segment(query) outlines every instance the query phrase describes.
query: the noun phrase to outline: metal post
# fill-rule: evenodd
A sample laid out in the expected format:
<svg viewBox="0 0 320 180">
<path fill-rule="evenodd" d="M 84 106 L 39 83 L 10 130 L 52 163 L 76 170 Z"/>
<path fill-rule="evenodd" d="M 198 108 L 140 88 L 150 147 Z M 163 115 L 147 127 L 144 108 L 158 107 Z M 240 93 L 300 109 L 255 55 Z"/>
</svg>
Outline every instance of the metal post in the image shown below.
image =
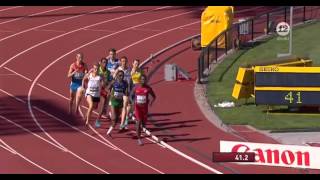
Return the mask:
<svg viewBox="0 0 320 180">
<path fill-rule="evenodd" d="M 266 34 L 269 34 L 269 13 L 267 13 L 267 24 L 266 28 L 267 26 L 266 30 Z"/>
<path fill-rule="evenodd" d="M 290 23 L 289 27 L 290 25 L 289 37 L 290 35 L 289 40 L 289 52 L 285 54 L 277 54 L 278 57 L 290 56 L 292 53 L 292 40 L 293 24 L 293 6 L 291 6 L 290 9 Z"/>
<path fill-rule="evenodd" d="M 289 55 L 293 54 L 292 53 L 292 38 L 293 24 L 293 6 L 291 6 L 290 9 L 290 32 L 289 47 Z"/>
<path fill-rule="evenodd" d="M 240 23 L 238 23 L 237 25 L 237 29 L 238 35 L 237 33 L 238 39 L 239 41 L 240 39 Z"/>
<path fill-rule="evenodd" d="M 287 8 L 285 6 L 284 13 L 284 22 L 288 21 L 287 20 Z"/>
<path fill-rule="evenodd" d="M 209 68 L 209 63 L 210 65 L 209 61 L 210 63 L 210 46 L 211 45 L 207 46 L 207 58 L 205 64 L 206 62 L 206 67 Z"/>
<path fill-rule="evenodd" d="M 227 36 L 227 32 L 226 30 L 224 34 L 225 36 L 225 53 L 226 55 L 228 50 L 228 46 L 227 39 L 228 41 Z"/>
<path fill-rule="evenodd" d="M 253 42 L 254 36 L 254 19 L 252 19 L 251 22 L 251 39 Z"/>
<path fill-rule="evenodd" d="M 203 58 L 203 54 L 202 51 L 200 57 L 199 55 L 198 64 L 198 84 L 201 84 L 201 80 L 202 78 L 201 73 L 202 75 L 201 64 L 201 59 Z"/>
<path fill-rule="evenodd" d="M 215 42 L 215 59 L 217 63 L 218 60 L 218 37 Z"/>
<path fill-rule="evenodd" d="M 205 50 L 203 56 L 205 58 L 202 58 L 201 65 L 201 74 L 203 78 L 204 67 L 205 59 L 206 59 L 205 54 L 206 50 L 207 52 L 208 47 L 209 46 L 205 47 Z"/>
<path fill-rule="evenodd" d="M 303 22 L 307 21 L 306 20 L 306 6 L 304 6 L 303 9 Z"/>
</svg>

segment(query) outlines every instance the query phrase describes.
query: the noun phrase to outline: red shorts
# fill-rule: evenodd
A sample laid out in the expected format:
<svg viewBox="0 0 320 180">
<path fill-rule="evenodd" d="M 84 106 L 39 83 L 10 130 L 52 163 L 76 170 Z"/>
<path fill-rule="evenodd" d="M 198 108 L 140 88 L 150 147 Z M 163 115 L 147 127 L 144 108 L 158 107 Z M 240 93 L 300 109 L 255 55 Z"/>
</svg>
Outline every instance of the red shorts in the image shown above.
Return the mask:
<svg viewBox="0 0 320 180">
<path fill-rule="evenodd" d="M 101 96 L 105 98 L 106 97 L 108 96 L 108 92 L 104 89 L 106 88 L 102 88 L 100 94 Z"/>
<path fill-rule="evenodd" d="M 135 117 L 138 121 L 139 120 L 146 122 L 147 120 L 148 110 L 148 106 L 143 106 L 135 105 L 135 109 L 134 111 Z"/>
</svg>

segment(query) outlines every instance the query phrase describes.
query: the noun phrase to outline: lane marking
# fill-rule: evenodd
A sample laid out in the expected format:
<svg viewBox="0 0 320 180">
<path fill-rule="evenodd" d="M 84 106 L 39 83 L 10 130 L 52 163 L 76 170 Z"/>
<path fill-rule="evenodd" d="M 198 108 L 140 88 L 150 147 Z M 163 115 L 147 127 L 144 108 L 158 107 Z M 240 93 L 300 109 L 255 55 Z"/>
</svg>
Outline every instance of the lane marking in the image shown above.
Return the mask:
<svg viewBox="0 0 320 180">
<path fill-rule="evenodd" d="M 59 38 L 78 31 L 99 25 L 117 20 L 141 14 L 151 11 L 155 10 L 160 9 L 168 8 L 168 6 L 164 6 L 166 7 L 154 9 L 141 12 L 127 15 L 122 16 L 104 21 L 93 24 L 80 28 L 73 30 L 63 34 L 59 35 L 47 40 L 37 44 L 21 52 L 10 58 L 0 65 L 0 68 L 3 67 L 11 61 L 17 57 L 37 47 Z M 112 9 L 115 9 L 120 7 L 116 7 L 112 8 L 102 9 L 105 11 Z M 63 20 L 65 20 L 82 16 L 84 15 L 77 15 L 79 16 L 71 17 Z M 92 12 L 90 13 L 96 13 L 103 10 L 101 10 Z M 35 29 L 39 27 L 34 28 Z M 1 43 L 1 39 L 0 41 Z"/>
<path fill-rule="evenodd" d="M 1 142 L 0 147 L 1 147 L 6 150 L 15 155 L 17 155 L 17 152 L 8 145 L 0 138 L 0 144 Z M 4 145 L 1 145 L 2 144 Z"/>
<path fill-rule="evenodd" d="M 93 164 L 76 154 L 70 150 L 64 147 L 60 147 L 59 145 L 53 143 L 42 137 L 19 125 L 11 121 L 11 123 L 12 123 L 30 133 L 54 146 L 62 150 L 62 151 L 70 153 L 72 155 L 80 160 L 93 167 L 106 174 L 110 174 L 110 173 L 99 167 Z M 19 98 L 18 98 L 11 94 L 7 92 L 2 89 L 0 89 L 0 91 L 12 97 L 20 102 L 23 102 L 24 104 L 28 103 L 23 100 Z M 55 117 L 54 116 L 39 108 L 35 106 L 31 107 L 35 109 L 37 109 L 36 110 L 45 114 L 51 117 Z M 10 122 L 10 120 L 0 115 L 0 118 L 2 118 Z M 59 122 L 63 122 L 63 120 L 62 120 Z M 69 123 L 65 123 L 63 124 L 67 124 Z"/>
<path fill-rule="evenodd" d="M 197 164 L 214 173 L 219 174 L 223 174 L 223 173 L 203 163 L 182 152 L 173 147 L 166 143 L 161 140 L 159 142 L 164 146 L 177 154 Z M 147 129 L 143 128 L 144 132 L 147 134 L 152 134 Z M 158 138 L 155 139 L 159 140 Z M 156 137 L 155 135 L 154 137 Z"/>
<path fill-rule="evenodd" d="M 157 32 L 162 31 L 164 30 L 154 29 L 140 28 L 135 28 L 131 30 L 140 31 L 146 31 Z"/>
<path fill-rule="evenodd" d="M 161 174 L 165 174 L 163 172 L 144 162 L 132 156 L 121 149 L 117 146 L 110 142 L 110 141 L 103 137 L 104 140 L 111 144 L 115 147 L 118 149 L 116 150 L 118 150 L 127 156 L 140 163 L 148 167 Z M 84 121 L 85 121 L 85 119 L 81 110 L 81 107 L 79 110 Z M 95 131 L 93 127 L 89 124 L 89 127 Z"/>
<path fill-rule="evenodd" d="M 100 32 L 112 32 L 110 33 L 116 32 L 116 30 L 112 30 L 102 29 L 94 29 L 86 28 L 82 30 L 87 31 Z"/>
<path fill-rule="evenodd" d="M 123 6 L 115 6 L 117 7 L 108 8 L 101 10 L 96 11 L 85 14 L 83 14 L 79 15 L 66 18 L 58 20 L 48 23 L 44 24 L 34 27 L 24 30 L 14 34 L 1 39 L 0 38 L 0 42 L 1 42 L 8 39 L 16 36 L 33 30 L 36 29 L 50 25 L 61 22 L 65 21 L 79 17 L 94 13 L 105 11 L 112 9 L 115 9 Z M 2 67 L 1 65 L 0 67 Z"/>
<path fill-rule="evenodd" d="M 2 22 L 0 22 L 0 25 L 5 24 L 11 22 L 17 21 L 18 20 L 23 19 L 27 17 L 32 17 L 38 15 L 44 14 L 49 12 L 58 11 L 64 9 L 70 8 L 74 6 L 65 6 L 67 7 L 62 7 L 54 9 L 41 12 L 32 14 L 30 15 L 25 16 L 9 20 Z"/>
<path fill-rule="evenodd" d="M 61 30 L 45 29 L 34 29 L 34 31 L 47 32 L 54 32 L 61 33 L 65 33 L 65 31 Z"/>
<path fill-rule="evenodd" d="M 197 162 L 197 160 L 192 159 L 194 158 L 189 157 L 189 161 L 190 160 L 197 163 L 198 164 L 202 166 L 203 166 L 208 169 L 209 168 L 200 163 L 202 162 Z M 134 45 L 140 43 L 138 42 L 143 42 L 141 41 L 143 40 L 139 41 L 128 46 L 126 47 L 128 48 Z M 47 68 L 53 65 L 53 64 L 59 60 L 59 57 L 56 61 L 50 64 L 45 68 Z M 177 151 L 173 151 L 179 154 L 180 155 L 181 155 L 181 153 L 184 158 L 184 154 L 179 151 L 175 150 Z M 97 41 L 97 40 L 95 40 L 91 42 L 86 44 L 87 45 Z M 32 89 L 33 88 L 35 83 L 38 80 L 34 80 Z M 198 22 L 194 22 L 187 25 L 198 23 L 200 21 L 196 21 Z M 150 38 L 155 36 L 156 35 L 152 36 L 145 39 L 150 39 Z M 166 32 L 161 32 L 163 33 L 159 33 L 158 35 L 163 34 Z M 36 79 L 38 78 L 39 80 L 39 75 L 41 76 L 41 71 L 37 78 Z M 67 56 L 65 55 L 61 57 L 60 58 L 60 59 L 65 56 Z M 212 171 L 213 168 L 209 169 L 210 170 Z M 85 47 L 83 46 L 85 45 L 81 46 L 79 47 Z M 28 94 L 30 94 L 30 89 Z M 193 12 L 191 11 L 187 13 Z M 216 172 L 218 171 L 214 171 L 212 172 Z M 110 36 L 109 34 L 107 37 Z M 100 39 L 102 38 L 97 39 L 99 40 Z M 44 72 L 43 70 L 42 74 Z M 181 13 L 184 14 L 186 13 Z M 70 51 L 69 54 L 71 53 Z M 184 26 L 186 26 L 185 24 Z M 177 29 L 176 27 L 175 29 Z M 28 96 L 29 98 L 29 95 Z M 172 151 L 172 148 L 171 149 Z"/>
<path fill-rule="evenodd" d="M 32 106 L 31 103 L 31 95 L 32 91 L 38 80 L 47 69 L 60 60 L 64 57 L 81 48 L 89 45 L 106 38 L 129 30 L 133 28 L 138 27 L 155 22 L 161 21 L 162 20 L 171 18 L 183 15 L 183 14 L 187 14 L 193 12 L 191 11 L 188 12 L 179 14 L 163 18 L 158 19 L 144 23 L 127 28 L 117 32 L 113 33 L 109 35 L 104 36 L 94 40 L 81 46 L 72 50 L 58 58 L 51 63 L 41 71 L 33 81 L 28 93 L 28 106 L 29 112 L 33 119 L 36 123 L 50 139 L 51 136 L 47 133 L 45 131 L 37 121 L 37 120 L 33 112 Z M 147 166 L 160 173 L 162 173 L 162 172 L 150 166 L 136 158 L 127 153 L 121 149 L 119 147 L 119 151 L 126 155 Z M 167 8 L 167 7 L 156 8 L 155 10 Z M 153 10 L 152 10 L 150 11 L 155 11 Z"/>
<path fill-rule="evenodd" d="M 19 8 L 24 6 L 15 6 L 13 7 L 2 9 L 1 8 L 0 12 L 9 10 Z"/>
<path fill-rule="evenodd" d="M 6 73 L 4 74 L 0 74 L 0 76 L 18 76 L 16 74 L 12 73 L 13 74 Z"/>
<path fill-rule="evenodd" d="M 26 161 L 37 167 L 42 170 L 49 174 L 53 174 L 52 172 L 39 165 L 26 157 L 20 153 L 15 150 L 13 150 L 13 148 L 7 144 L 0 138 L 1 143 L 5 144 L 6 146 L 14 151 L 14 154 L 18 155 L 20 157 Z M 0 115 L 0 118 L 2 118 L 4 117 Z"/>
<path fill-rule="evenodd" d="M 5 69 L 13 73 L 14 74 L 15 74 L 30 82 L 31 82 L 33 81 L 29 78 L 28 78 L 25 76 L 19 73 L 18 73 L 15 71 L 7 67 L 2 67 Z"/>
</svg>

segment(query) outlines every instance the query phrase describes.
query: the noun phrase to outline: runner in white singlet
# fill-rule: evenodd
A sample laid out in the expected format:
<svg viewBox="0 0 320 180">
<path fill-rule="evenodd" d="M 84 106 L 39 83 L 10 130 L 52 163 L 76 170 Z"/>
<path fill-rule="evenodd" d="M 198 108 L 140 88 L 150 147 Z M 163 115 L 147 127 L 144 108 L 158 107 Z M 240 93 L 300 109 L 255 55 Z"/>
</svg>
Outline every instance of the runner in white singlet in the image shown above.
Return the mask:
<svg viewBox="0 0 320 180">
<path fill-rule="evenodd" d="M 83 89 L 84 87 L 85 81 L 87 81 L 87 88 L 85 94 L 87 101 L 89 107 L 86 116 L 86 123 L 84 124 L 88 125 L 91 115 L 92 111 L 97 108 L 100 101 L 101 92 L 101 88 L 105 85 L 103 77 L 101 77 L 98 73 L 99 64 L 95 64 L 88 74 L 84 77 L 83 82 Z"/>
</svg>

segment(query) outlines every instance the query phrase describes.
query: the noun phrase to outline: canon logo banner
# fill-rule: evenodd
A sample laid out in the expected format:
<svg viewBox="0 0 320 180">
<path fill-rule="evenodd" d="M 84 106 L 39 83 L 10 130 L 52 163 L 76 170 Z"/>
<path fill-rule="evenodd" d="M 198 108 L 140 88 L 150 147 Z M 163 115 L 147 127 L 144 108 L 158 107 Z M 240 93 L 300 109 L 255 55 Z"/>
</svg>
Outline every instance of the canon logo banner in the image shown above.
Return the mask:
<svg viewBox="0 0 320 180">
<path fill-rule="evenodd" d="M 253 163 L 244 163 L 247 164 L 251 164 L 273 166 L 279 166 L 297 168 L 320 169 L 320 148 L 318 147 L 303 146 L 289 145 L 271 144 L 257 143 L 239 142 L 231 141 L 220 141 L 220 152 L 254 152 L 256 155 L 255 160 L 257 161 Z"/>
</svg>

